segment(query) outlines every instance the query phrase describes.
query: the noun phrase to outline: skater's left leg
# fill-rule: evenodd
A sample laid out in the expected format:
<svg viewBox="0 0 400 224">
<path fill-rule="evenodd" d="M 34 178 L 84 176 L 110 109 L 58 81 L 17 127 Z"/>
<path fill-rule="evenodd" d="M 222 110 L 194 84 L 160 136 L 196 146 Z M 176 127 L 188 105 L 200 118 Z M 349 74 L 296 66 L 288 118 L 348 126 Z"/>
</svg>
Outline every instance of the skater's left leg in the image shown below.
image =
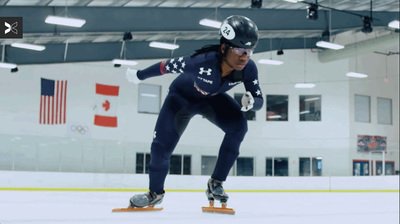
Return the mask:
<svg viewBox="0 0 400 224">
<path fill-rule="evenodd" d="M 170 157 L 189 121 L 192 116 L 188 111 L 188 102 L 182 97 L 171 92 L 166 98 L 157 121 L 151 147 L 151 159 L 149 165 L 149 178 L 150 182 L 149 187 L 149 193 L 134 195 L 130 200 L 131 207 L 140 207 L 153 206 L 161 203 L 164 196 L 164 184 L 169 168 Z"/>
<path fill-rule="evenodd" d="M 179 95 L 178 94 L 170 93 L 166 98 L 157 121 L 151 147 L 151 157 L 149 165 L 149 180 L 150 178 L 149 190 L 158 194 L 162 194 L 164 191 L 164 183 L 169 170 L 170 157 L 188 123 L 193 115 L 190 114 L 188 110 L 189 104 L 186 99 Z"/>
</svg>

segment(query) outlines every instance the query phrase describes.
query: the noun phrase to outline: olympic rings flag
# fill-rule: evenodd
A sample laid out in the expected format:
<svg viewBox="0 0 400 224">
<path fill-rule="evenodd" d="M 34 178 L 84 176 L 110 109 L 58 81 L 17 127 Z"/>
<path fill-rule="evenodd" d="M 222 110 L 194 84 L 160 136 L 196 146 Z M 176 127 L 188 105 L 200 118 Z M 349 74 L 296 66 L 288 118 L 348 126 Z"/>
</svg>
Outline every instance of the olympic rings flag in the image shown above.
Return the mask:
<svg viewBox="0 0 400 224">
<path fill-rule="evenodd" d="M 77 122 L 68 122 L 67 136 L 73 138 L 90 138 L 91 136 L 91 125 L 85 124 L 87 123 Z"/>
<path fill-rule="evenodd" d="M 94 124 L 98 126 L 109 127 L 117 127 L 117 118 L 116 114 L 117 110 L 117 103 L 119 92 L 119 86 L 105 85 L 96 83 L 96 99 L 97 97 L 95 111 Z"/>
</svg>

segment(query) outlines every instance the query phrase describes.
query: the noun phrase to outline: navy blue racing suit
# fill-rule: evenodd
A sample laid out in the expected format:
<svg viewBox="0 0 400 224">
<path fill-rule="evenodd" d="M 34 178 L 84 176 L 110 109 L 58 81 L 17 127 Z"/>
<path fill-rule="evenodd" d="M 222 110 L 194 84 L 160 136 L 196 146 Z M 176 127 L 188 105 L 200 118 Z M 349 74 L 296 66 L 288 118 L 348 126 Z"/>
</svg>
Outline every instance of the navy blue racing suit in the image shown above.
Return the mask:
<svg viewBox="0 0 400 224">
<path fill-rule="evenodd" d="M 225 134 L 224 138 L 220 147 L 216 166 L 211 177 L 221 181 L 225 181 L 234 162 L 238 158 L 240 145 L 247 131 L 247 122 L 239 104 L 225 92 L 237 85 L 243 83 L 246 90 L 251 93 L 255 101 L 252 110 L 259 110 L 263 103 L 262 93 L 259 85 L 257 68 L 254 62 L 250 59 L 242 71 L 234 71 L 226 77 L 221 77 L 221 61 L 215 51 L 211 51 L 184 57 L 170 59 L 153 65 L 143 70 L 138 71 L 137 76 L 141 80 L 169 73 L 180 73 L 170 85 L 168 94 L 162 106 L 155 128 L 151 150 L 151 159 L 149 165 L 150 191 L 158 193 L 163 192 L 165 179 L 169 170 L 169 159 L 188 123 L 194 115 L 201 115 L 220 128 Z"/>
</svg>

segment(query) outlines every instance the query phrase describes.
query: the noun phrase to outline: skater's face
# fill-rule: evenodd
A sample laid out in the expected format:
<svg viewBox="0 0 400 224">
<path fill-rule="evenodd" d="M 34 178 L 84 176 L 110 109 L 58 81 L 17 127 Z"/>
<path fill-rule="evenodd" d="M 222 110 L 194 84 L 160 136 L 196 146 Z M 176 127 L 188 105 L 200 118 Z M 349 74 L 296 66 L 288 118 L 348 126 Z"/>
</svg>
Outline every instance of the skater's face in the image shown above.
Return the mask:
<svg viewBox="0 0 400 224">
<path fill-rule="evenodd" d="M 251 49 L 237 48 L 229 46 L 223 44 L 221 48 L 222 53 L 227 52 L 224 60 L 230 67 L 236 70 L 241 70 L 245 67 L 253 52 Z"/>
</svg>

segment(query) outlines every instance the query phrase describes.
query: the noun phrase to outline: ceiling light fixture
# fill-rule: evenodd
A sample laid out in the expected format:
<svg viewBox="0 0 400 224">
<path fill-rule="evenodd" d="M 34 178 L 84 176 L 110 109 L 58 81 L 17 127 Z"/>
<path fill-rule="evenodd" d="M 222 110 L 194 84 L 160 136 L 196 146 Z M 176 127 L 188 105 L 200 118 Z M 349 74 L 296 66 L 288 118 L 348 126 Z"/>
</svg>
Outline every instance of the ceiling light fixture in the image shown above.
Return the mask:
<svg viewBox="0 0 400 224">
<path fill-rule="evenodd" d="M 130 32 L 125 32 L 123 36 L 123 39 L 120 54 L 120 58 L 116 58 L 112 60 L 112 62 L 116 68 L 121 67 L 121 65 L 134 66 L 138 64 L 138 62 L 133 60 L 126 60 L 126 55 L 127 51 L 126 46 L 126 40 L 131 40 L 132 38 L 132 36 Z"/>
<path fill-rule="evenodd" d="M 125 32 L 122 39 L 122 44 L 119 57 L 112 60 L 112 64 L 113 63 L 115 68 L 118 68 L 122 66 L 120 65 L 134 66 L 138 64 L 138 62 L 133 60 L 127 60 L 126 57 L 127 50 L 126 47 L 126 41 L 132 39 L 132 36 L 130 32 Z"/>
<path fill-rule="evenodd" d="M 275 60 L 272 59 L 272 39 L 270 39 L 270 59 L 260 59 L 259 58 L 258 63 L 262 64 L 275 65 L 280 65 L 284 63 L 283 61 Z"/>
<path fill-rule="evenodd" d="M 113 59 L 112 62 L 113 64 L 124 65 L 133 66 L 138 64 L 138 62 L 133 60 L 117 59 Z"/>
<path fill-rule="evenodd" d="M 207 19 L 203 19 L 199 21 L 199 24 L 205 26 L 216 28 L 218 28 L 218 30 L 221 26 L 222 22 L 215 20 Z"/>
<path fill-rule="evenodd" d="M 65 17 L 53 16 L 49 15 L 51 16 L 47 16 L 45 20 L 45 23 L 57 25 L 67 26 L 79 28 L 83 26 L 86 22 L 86 20 L 82 19 L 73 18 Z"/>
<path fill-rule="evenodd" d="M 359 78 L 364 78 L 368 77 L 368 75 L 360 73 L 354 72 L 348 72 L 347 71 L 346 76 L 350 77 Z"/>
<path fill-rule="evenodd" d="M 399 20 L 394 20 L 390 22 L 389 22 L 388 26 L 391 28 L 398 29 L 400 29 L 400 25 Z"/>
<path fill-rule="evenodd" d="M 331 38 L 331 23 L 332 19 L 331 18 L 332 10 L 329 10 L 329 30 L 323 32 L 322 35 L 323 40 L 317 42 L 316 45 L 317 46 L 323 48 L 331 49 L 335 50 L 339 50 L 344 48 L 344 46 L 339 44 L 332 43 Z M 327 40 L 329 41 L 324 41 L 324 39 Z"/>
<path fill-rule="evenodd" d="M 303 62 L 304 66 L 304 83 L 299 83 L 295 84 L 295 88 L 314 88 L 316 85 L 312 83 L 307 83 L 307 79 L 306 78 L 307 74 L 306 69 L 306 58 L 307 54 L 306 49 L 306 39 L 304 36 L 304 64 Z"/>
<path fill-rule="evenodd" d="M 318 41 L 316 44 L 316 46 L 320 47 L 325 48 L 336 50 L 343 49 L 344 47 L 345 46 L 329 42 L 323 41 Z"/>
<path fill-rule="evenodd" d="M 0 62 L 0 68 L 6 68 L 13 69 L 17 67 L 17 65 L 13 63 Z"/>
<path fill-rule="evenodd" d="M 258 60 L 258 63 L 263 64 L 276 65 L 280 65 L 284 63 L 284 62 L 278 60 L 266 59 L 262 59 Z"/>
<path fill-rule="evenodd" d="M 295 88 L 314 88 L 316 85 L 312 83 L 297 83 L 296 85 L 295 83 Z"/>
<path fill-rule="evenodd" d="M 357 34 L 353 35 L 355 36 L 355 53 L 354 51 L 355 55 L 355 72 L 348 72 L 347 71 L 346 76 L 356 78 L 365 78 L 369 76 L 365 74 L 363 74 L 358 72 L 358 59 L 357 38 Z"/>
<path fill-rule="evenodd" d="M 2 50 L 2 55 L 0 63 L 0 68 L 6 68 L 13 69 L 17 67 L 17 65 L 13 63 L 8 63 L 4 62 L 5 56 L 5 45 L 3 45 Z"/>
<path fill-rule="evenodd" d="M 283 0 L 287 2 L 295 3 L 303 1 L 304 0 Z"/>
<path fill-rule="evenodd" d="M 175 49 L 179 48 L 179 45 L 175 44 L 171 44 L 162 42 L 152 41 L 149 45 L 150 47 L 159 48 L 171 50 L 175 50 Z"/>
<path fill-rule="evenodd" d="M 39 51 L 41 51 L 45 50 L 46 47 L 42 45 L 38 45 L 25 43 L 12 43 L 11 46 L 13 47 L 32 50 Z"/>
</svg>

